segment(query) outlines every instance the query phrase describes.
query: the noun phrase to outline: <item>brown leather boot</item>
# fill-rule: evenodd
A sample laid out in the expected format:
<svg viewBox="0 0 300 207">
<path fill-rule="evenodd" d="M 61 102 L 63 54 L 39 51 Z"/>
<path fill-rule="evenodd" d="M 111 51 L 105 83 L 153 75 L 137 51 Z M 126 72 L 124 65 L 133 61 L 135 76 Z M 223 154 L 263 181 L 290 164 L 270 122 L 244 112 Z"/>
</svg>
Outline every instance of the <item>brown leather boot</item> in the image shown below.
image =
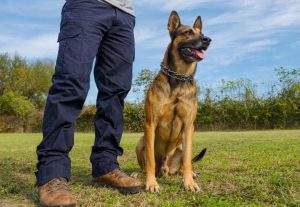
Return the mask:
<svg viewBox="0 0 300 207">
<path fill-rule="evenodd" d="M 110 187 L 116 189 L 121 193 L 126 194 L 132 194 L 137 193 L 141 190 L 142 184 L 139 180 L 129 176 L 125 173 L 118 169 L 116 169 L 104 175 L 96 177 L 93 178 L 94 183 L 101 186 Z"/>
<path fill-rule="evenodd" d="M 71 194 L 69 186 L 66 179 L 61 177 L 59 177 L 52 180 L 51 180 L 38 188 L 38 192 L 39 196 L 40 206 L 45 207 L 75 207 L 75 203 L 76 203 L 75 197 Z"/>
</svg>

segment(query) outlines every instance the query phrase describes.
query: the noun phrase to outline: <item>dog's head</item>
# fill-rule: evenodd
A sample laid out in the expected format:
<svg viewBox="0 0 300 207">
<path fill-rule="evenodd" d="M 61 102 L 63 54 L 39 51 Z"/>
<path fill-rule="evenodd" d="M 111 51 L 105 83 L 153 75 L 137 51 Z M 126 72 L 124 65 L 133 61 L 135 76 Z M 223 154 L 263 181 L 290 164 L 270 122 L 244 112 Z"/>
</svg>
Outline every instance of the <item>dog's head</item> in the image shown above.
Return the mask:
<svg viewBox="0 0 300 207">
<path fill-rule="evenodd" d="M 197 17 L 195 21 L 193 26 L 186 26 L 181 24 L 180 19 L 176 11 L 172 11 L 169 18 L 168 25 L 168 29 L 172 40 L 171 45 L 172 48 L 178 57 L 186 62 L 197 62 L 203 60 L 205 57 L 204 51 L 209 47 L 211 40 L 208 36 L 203 35 L 202 30 L 202 21 L 200 16 Z"/>
</svg>

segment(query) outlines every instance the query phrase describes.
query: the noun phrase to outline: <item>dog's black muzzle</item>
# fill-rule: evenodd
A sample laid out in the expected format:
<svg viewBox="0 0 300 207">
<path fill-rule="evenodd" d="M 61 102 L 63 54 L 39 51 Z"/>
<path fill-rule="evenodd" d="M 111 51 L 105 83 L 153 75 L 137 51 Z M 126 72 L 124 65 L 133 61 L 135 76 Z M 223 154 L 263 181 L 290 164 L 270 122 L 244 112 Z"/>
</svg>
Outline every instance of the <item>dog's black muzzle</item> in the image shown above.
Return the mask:
<svg viewBox="0 0 300 207">
<path fill-rule="evenodd" d="M 203 51 L 207 50 L 208 46 L 209 47 L 211 40 L 209 37 L 202 35 L 201 37 L 188 42 L 182 43 L 179 48 L 180 48 L 180 53 L 183 59 L 189 62 L 195 61 L 199 61 L 203 60 L 205 56 Z"/>
<path fill-rule="evenodd" d="M 200 39 L 201 42 L 202 40 L 203 45 L 206 46 L 206 50 L 210 44 L 211 40 L 212 39 L 208 37 L 203 35 Z"/>
</svg>

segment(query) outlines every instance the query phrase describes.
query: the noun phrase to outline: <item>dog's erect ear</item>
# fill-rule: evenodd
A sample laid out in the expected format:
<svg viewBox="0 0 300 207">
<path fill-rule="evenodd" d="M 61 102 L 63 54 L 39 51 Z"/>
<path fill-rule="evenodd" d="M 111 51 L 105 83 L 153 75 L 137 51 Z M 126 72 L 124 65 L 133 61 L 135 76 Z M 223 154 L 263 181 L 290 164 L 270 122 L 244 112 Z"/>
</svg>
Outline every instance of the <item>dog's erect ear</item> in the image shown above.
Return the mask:
<svg viewBox="0 0 300 207">
<path fill-rule="evenodd" d="M 202 21 L 201 16 L 198 16 L 194 23 L 193 27 L 196 28 L 198 28 L 201 32 L 202 30 Z"/>
<path fill-rule="evenodd" d="M 176 11 L 173 10 L 170 15 L 169 17 L 168 24 L 168 29 L 171 35 L 181 24 L 180 19 Z"/>
</svg>

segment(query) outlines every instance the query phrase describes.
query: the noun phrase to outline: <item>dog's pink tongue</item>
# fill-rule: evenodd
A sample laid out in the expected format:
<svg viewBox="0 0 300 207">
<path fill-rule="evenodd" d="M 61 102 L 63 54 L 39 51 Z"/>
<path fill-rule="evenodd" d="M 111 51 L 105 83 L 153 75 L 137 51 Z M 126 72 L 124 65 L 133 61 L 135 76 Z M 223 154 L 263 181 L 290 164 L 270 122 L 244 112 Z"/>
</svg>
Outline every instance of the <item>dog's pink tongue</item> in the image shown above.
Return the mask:
<svg viewBox="0 0 300 207">
<path fill-rule="evenodd" d="M 195 50 L 196 53 L 199 58 L 204 59 L 205 58 L 205 54 L 201 51 L 199 50 Z"/>
</svg>

